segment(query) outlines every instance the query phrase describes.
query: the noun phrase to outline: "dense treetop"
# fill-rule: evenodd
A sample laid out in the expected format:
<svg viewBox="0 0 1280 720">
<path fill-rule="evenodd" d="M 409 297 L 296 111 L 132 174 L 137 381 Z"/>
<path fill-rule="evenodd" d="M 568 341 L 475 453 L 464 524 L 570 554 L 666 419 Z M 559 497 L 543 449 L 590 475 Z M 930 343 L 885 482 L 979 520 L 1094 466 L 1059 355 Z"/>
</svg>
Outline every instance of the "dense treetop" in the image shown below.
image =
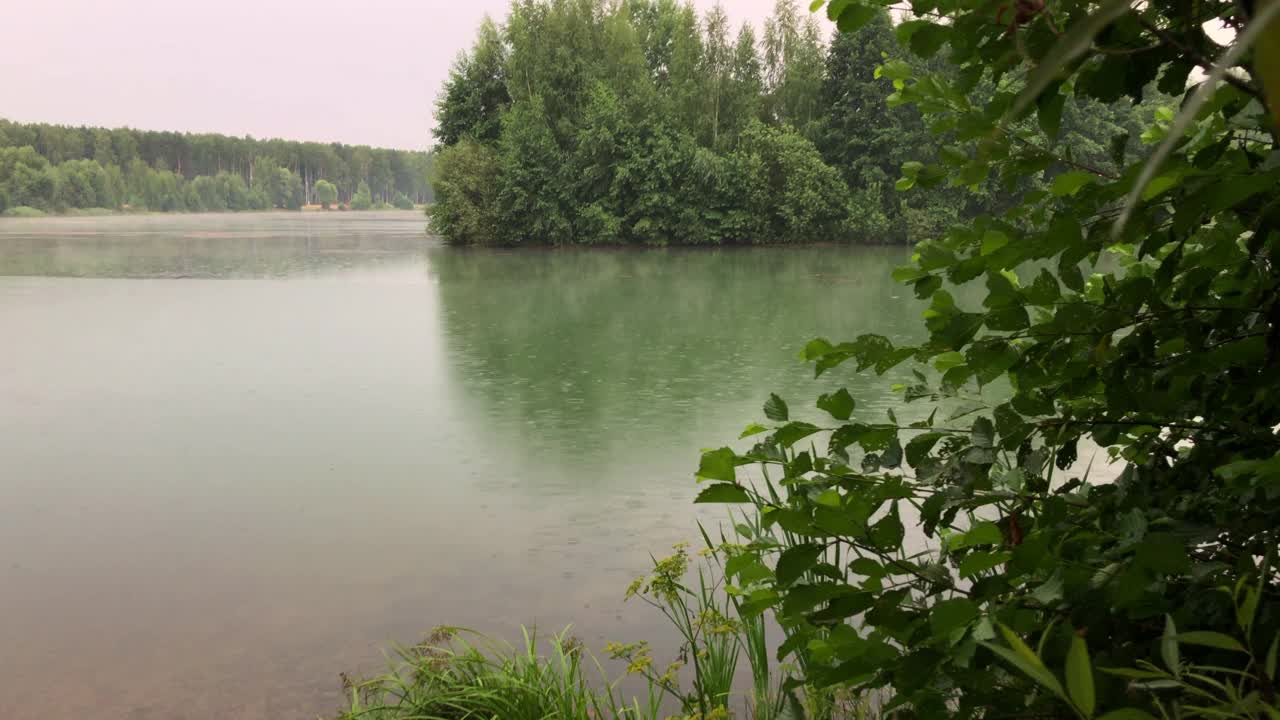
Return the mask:
<svg viewBox="0 0 1280 720">
<path fill-rule="evenodd" d="M 828 32 L 792 0 L 780 0 L 759 34 L 749 23 L 734 30 L 720 5 L 700 17 L 691 5 L 670 0 L 520 0 L 501 26 L 485 20 L 471 49 L 459 58 L 438 99 L 436 134 L 439 146 L 433 227 L 449 241 L 462 244 L 686 244 L 847 240 L 899 242 L 937 232 L 955 221 L 1009 204 L 1004 193 L 958 188 L 903 194 L 894 187 L 904 160 L 931 160 L 932 137 L 916 108 L 888 106 L 892 80 L 876 76 L 875 67 L 888 59 L 954 76 L 953 66 L 944 59 L 919 60 L 901 46 L 887 10 L 877 10 L 864 27 L 828 43 Z M 1140 117 L 1152 112 L 1129 103 L 1069 102 L 1063 118 L 1068 140 L 1093 162 L 1108 163 L 1110 138 L 1128 131 L 1136 145 Z M 1069 161 L 1052 165 L 1017 189 L 1026 189 L 1069 167 Z"/>
</svg>

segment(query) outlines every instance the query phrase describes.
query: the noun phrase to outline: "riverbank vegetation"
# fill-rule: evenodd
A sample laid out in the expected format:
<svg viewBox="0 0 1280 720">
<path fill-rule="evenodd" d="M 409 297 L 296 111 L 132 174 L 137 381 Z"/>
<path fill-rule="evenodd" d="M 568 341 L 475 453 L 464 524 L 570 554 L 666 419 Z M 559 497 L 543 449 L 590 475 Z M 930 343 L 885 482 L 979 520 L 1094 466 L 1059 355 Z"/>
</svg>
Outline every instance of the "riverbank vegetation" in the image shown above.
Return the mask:
<svg viewBox="0 0 1280 720">
<path fill-rule="evenodd" d="M 921 240 L 895 278 L 927 303 L 924 341 L 907 346 L 875 334 L 841 342 L 815 338 L 801 353 L 817 375 L 880 376 L 906 364 L 913 378 L 896 386 L 898 408 L 862 407 L 855 392 L 836 390 L 804 403 L 772 394 L 735 443 L 702 454 L 697 501 L 737 507 L 728 537 L 703 536 L 710 566 L 694 574 L 683 546 L 630 588 L 670 618 L 683 646 L 671 667 L 641 644 L 609 648 L 651 691 L 633 710 L 575 704 L 563 717 L 658 717 L 660 696 L 688 718 L 1055 718 L 1149 720 L 1280 718 L 1276 686 L 1280 661 L 1280 287 L 1275 264 L 1280 248 L 1280 37 L 1280 3 L 1073 0 L 1001 6 L 919 0 L 893 30 L 917 62 L 882 57 L 874 73 L 889 81 L 888 105 L 916 108 L 932 141 L 897 149 L 904 157 L 896 187 L 1007 199 Z M 440 160 L 547 183 L 534 159 L 558 152 L 557 134 L 579 132 L 555 107 L 571 101 L 570 83 L 539 97 L 536 58 L 519 50 L 522 30 L 588 4 L 518 4 L 505 69 L 512 106 L 484 128 L 497 143 L 462 138 Z M 517 717 L 466 703 L 418 706 L 404 699 L 443 682 L 459 683 L 478 697 L 513 692 L 562 696 L 584 667 L 561 641 L 554 655 L 497 661 L 496 673 L 457 675 L 452 659 L 409 662 L 400 673 L 353 686 L 351 717 Z M 1068 107 L 1143 101 L 1157 92 L 1174 100 L 1132 135 L 1121 131 L 1097 148 L 1069 138 Z M 878 5 L 840 0 L 816 4 L 847 34 L 880 21 Z M 801 131 L 768 127 L 752 116 L 736 132 L 750 142 L 791 144 Z M 554 208 L 520 204 L 498 181 L 498 206 L 543 212 L 548 232 L 576 226 Z M 752 686 L 735 691 L 726 679 L 743 658 L 751 665 Z M 776 649 L 752 630 L 772 623 L 783 633 Z M 597 83 L 580 91 L 607 109 L 609 94 Z M 625 37 L 644 26 L 631 19 L 611 27 Z M 545 51 L 572 47 L 568 37 L 553 36 Z M 678 78 L 674 35 L 665 67 Z M 1037 184 L 1056 162 L 1062 169 L 1044 186 Z M 562 716 L 546 705 L 538 717 Z"/>
<path fill-rule="evenodd" d="M 903 63 L 958 83 L 957 68 L 939 57 L 918 58 L 899 42 L 912 26 L 894 25 L 883 8 L 870 15 L 863 26 L 827 42 L 829 30 L 804 14 L 795 0 L 781 0 L 760 33 L 748 23 L 735 30 L 721 6 L 700 17 L 691 5 L 669 1 L 540 0 L 515 4 L 502 26 L 486 21 L 470 51 L 460 57 L 437 101 L 438 160 L 434 180 L 439 201 L 431 215 L 432 228 L 452 243 L 481 245 L 578 244 L 696 244 L 821 241 L 908 242 L 939 232 L 953 223 L 1010 206 L 1009 191 L 965 190 L 966 183 L 914 193 L 894 192 L 904 160 L 931 161 L 936 143 L 918 109 L 884 101 L 895 81 L 874 71 L 883 62 Z M 1078 164 L 1114 170 L 1109 149 L 1115 136 L 1128 135 L 1132 148 L 1160 98 L 1151 99 L 1066 97 L 1059 118 L 1066 155 L 1046 151 L 1040 173 L 1026 176 L 1016 192 L 1042 187 Z M 986 79 L 967 89 L 976 98 L 993 98 L 996 84 Z M 967 147 L 975 139 L 952 127 L 946 136 Z"/>
<path fill-rule="evenodd" d="M 432 158 L 426 153 L 346 145 L 243 138 L 219 135 L 62 126 L 38 123 L 23 124 L 0 120 L 0 213 L 30 216 L 34 211 L 66 213 L 77 209 L 146 210 L 151 212 L 297 209 L 308 204 L 320 204 L 329 184 L 335 192 L 329 204 L 354 207 L 409 207 L 433 199 L 428 179 Z"/>
</svg>

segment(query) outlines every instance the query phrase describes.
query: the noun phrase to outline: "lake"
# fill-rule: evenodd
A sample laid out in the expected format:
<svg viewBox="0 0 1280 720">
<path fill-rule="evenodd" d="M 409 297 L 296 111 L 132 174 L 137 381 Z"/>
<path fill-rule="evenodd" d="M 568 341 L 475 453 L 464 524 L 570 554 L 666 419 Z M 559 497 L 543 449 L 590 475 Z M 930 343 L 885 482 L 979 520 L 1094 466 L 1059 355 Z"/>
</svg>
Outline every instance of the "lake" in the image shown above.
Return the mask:
<svg viewBox="0 0 1280 720">
<path fill-rule="evenodd" d="M 692 505 L 699 449 L 733 442 L 773 389 L 813 419 L 816 394 L 846 384 L 866 414 L 892 406 L 888 380 L 836 370 L 818 381 L 796 355 L 807 339 L 879 332 L 898 340 L 918 339 L 920 304 L 888 275 L 909 256 L 905 248 L 825 247 L 695 250 L 491 251 L 452 249 L 427 236 L 419 213 L 333 213 L 0 219 L 0 662 L 0 716 L 8 720 L 306 718 L 331 713 L 340 701 L 339 671 L 376 670 L 390 641 L 414 642 L 437 624 L 458 624 L 510 638 L 523 622 L 558 631 L 568 624 L 597 653 L 608 640 L 653 639 L 662 650 L 669 635 L 650 608 L 621 602 L 627 584 L 674 542 L 697 538 L 696 520 L 717 523 L 725 508 Z"/>
</svg>

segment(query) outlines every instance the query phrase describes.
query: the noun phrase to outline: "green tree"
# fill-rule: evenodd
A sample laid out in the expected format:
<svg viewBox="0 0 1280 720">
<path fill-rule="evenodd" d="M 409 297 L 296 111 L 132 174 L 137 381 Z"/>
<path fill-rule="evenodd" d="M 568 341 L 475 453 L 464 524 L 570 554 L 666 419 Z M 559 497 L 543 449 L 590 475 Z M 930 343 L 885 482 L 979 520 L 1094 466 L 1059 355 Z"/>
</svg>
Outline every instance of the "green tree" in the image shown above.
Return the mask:
<svg viewBox="0 0 1280 720">
<path fill-rule="evenodd" d="M 706 91 L 703 95 L 705 106 L 703 113 L 711 129 L 710 147 L 718 147 L 722 128 L 726 123 L 726 100 L 733 82 L 733 50 L 729 38 L 729 20 L 723 5 L 717 3 L 704 17 L 705 36 L 702 73 L 705 78 Z"/>
<path fill-rule="evenodd" d="M 763 90 L 762 69 L 755 32 L 749 23 L 744 23 L 740 29 L 734 46 L 730 69 L 730 79 L 723 102 L 723 115 L 731 125 L 731 130 L 735 134 L 751 120 L 760 118 L 762 113 L 762 94 Z"/>
<path fill-rule="evenodd" d="M 350 205 L 353 210 L 368 210 L 372 208 L 373 202 L 371 192 L 368 184 L 362 180 L 359 184 L 357 190 L 353 196 Z"/>
<path fill-rule="evenodd" d="M 528 100 L 517 101 L 504 115 L 502 136 L 498 147 L 500 178 L 496 199 L 498 204 L 497 217 L 507 232 L 508 242 L 515 244 L 528 243 L 562 244 L 572 241 L 572 229 L 565 188 L 566 183 L 560 171 L 562 154 L 547 119 L 540 95 Z"/>
<path fill-rule="evenodd" d="M 337 199 L 337 188 L 330 182 L 322 179 L 317 182 L 315 188 L 316 199 L 321 205 L 323 209 L 329 209 L 331 204 L 335 203 Z"/>
<path fill-rule="evenodd" d="M 768 115 L 776 122 L 790 124 L 807 134 L 811 132 L 811 126 L 819 117 L 818 99 L 822 84 L 823 62 L 823 50 L 820 30 L 815 20 L 801 16 L 797 0 L 777 0 L 773 14 L 766 21 L 764 37 L 764 77 L 767 91 L 766 108 Z"/>
<path fill-rule="evenodd" d="M 436 137 L 441 146 L 453 145 L 466 136 L 483 142 L 495 142 L 501 129 L 500 122 L 501 111 L 511 103 L 506 84 L 506 52 L 497 27 L 486 17 L 479 29 L 476 42 L 471 51 L 460 56 L 452 68 L 436 107 Z"/>
<path fill-rule="evenodd" d="M 602 82 L 596 85 L 585 108 L 583 122 L 576 139 L 574 153 L 569 160 L 567 178 L 574 193 L 573 200 L 577 208 L 575 236 L 591 239 L 602 244 L 621 242 L 621 218 L 626 211 L 627 199 L 621 196 L 622 189 L 617 183 L 619 173 L 627 159 L 628 148 L 634 128 L 622 103 L 609 86 Z"/>
<path fill-rule="evenodd" d="M 45 158 L 37 153 L 32 146 L 0 148 L 0 188 L 4 193 L 9 207 L 28 206 L 46 210 L 52 208 L 56 183 L 56 175 Z"/>
<path fill-rule="evenodd" d="M 280 194 L 277 205 L 286 209 L 295 210 L 300 209 L 305 200 L 302 180 L 294 173 L 286 168 L 278 168 Z"/>
<path fill-rule="evenodd" d="M 221 172 L 217 174 L 214 179 L 218 187 L 217 193 L 224 201 L 227 209 L 234 210 L 245 210 L 253 208 L 249 190 L 241 176 L 236 173 Z"/>
<path fill-rule="evenodd" d="M 263 155 L 254 159 L 251 166 L 251 188 L 265 198 L 267 207 L 282 207 L 285 195 L 284 178 L 280 172 L 281 168 L 270 158 Z"/>
<path fill-rule="evenodd" d="M 465 138 L 457 143 L 441 150 L 435 156 L 435 177 L 433 183 L 436 201 L 428 210 L 430 228 L 450 243 L 459 244 L 496 245 L 502 242 L 498 220 L 496 216 L 499 167 L 497 152 L 489 146 Z"/>
<path fill-rule="evenodd" d="M 195 178 L 187 184 L 185 189 L 187 209 L 194 211 L 216 212 L 228 209 L 228 204 L 225 189 L 212 177 L 202 175 Z"/>
<path fill-rule="evenodd" d="M 890 107 L 886 101 L 894 86 L 889 78 L 877 77 L 876 68 L 887 60 L 906 61 L 908 53 L 898 45 L 888 13 L 879 11 L 857 30 L 839 34 L 829 48 L 821 100 L 826 112 L 817 141 L 826 161 L 840 170 L 851 190 L 849 231 L 865 242 L 901 242 L 928 237 L 958 220 L 968 198 L 965 191 L 936 188 L 927 193 L 904 194 L 893 190 L 901 167 L 905 161 L 931 159 L 927 149 L 935 145 L 917 110 L 908 106 Z"/>
<path fill-rule="evenodd" d="M 766 181 L 767 204 L 763 206 L 768 236 L 757 239 L 767 241 L 822 241 L 836 236 L 841 230 L 848 190 L 835 169 L 825 164 L 813 144 L 791 128 L 774 128 L 755 121 L 743 131 L 738 151 L 751 160 L 741 161 L 743 165 L 758 167 Z"/>
</svg>

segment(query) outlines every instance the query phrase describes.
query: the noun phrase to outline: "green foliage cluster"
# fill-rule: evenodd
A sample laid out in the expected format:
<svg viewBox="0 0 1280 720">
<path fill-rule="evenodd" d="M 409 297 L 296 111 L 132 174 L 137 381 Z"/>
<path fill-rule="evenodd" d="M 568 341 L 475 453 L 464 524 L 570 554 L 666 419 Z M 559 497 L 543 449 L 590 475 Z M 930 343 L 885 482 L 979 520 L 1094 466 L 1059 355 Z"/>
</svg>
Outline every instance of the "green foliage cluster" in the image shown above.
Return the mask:
<svg viewBox="0 0 1280 720">
<path fill-rule="evenodd" d="M 336 203 L 338 195 L 336 187 L 330 182 L 323 179 L 317 182 L 316 189 L 316 200 L 324 209 L 328 209 L 332 204 Z"/>
<path fill-rule="evenodd" d="M 0 213 L 9 207 L 28 206 L 47 211 L 65 212 L 76 208 L 131 208 L 158 211 L 208 211 L 292 208 L 320 200 L 321 182 L 333 187 L 337 196 L 328 202 L 349 201 L 362 181 L 370 188 L 370 203 L 389 203 L 400 194 L 417 202 L 430 202 L 432 195 L 428 179 L 432 157 L 427 153 L 389 150 L 359 146 L 239 138 L 210 134 L 195 134 L 16 123 L 0 119 Z"/>
<path fill-rule="evenodd" d="M 565 631 L 541 643 L 536 631 L 525 630 L 522 647 L 506 646 L 461 628 L 440 627 L 418 645 L 396 648 L 390 671 L 366 680 L 343 677 L 348 699 L 340 720 L 394 720 L 406 718 L 437 718 L 441 720 L 462 720 L 468 718 L 502 718 L 506 720 L 543 720 L 550 717 L 566 720 L 659 720 L 662 716 L 657 702 L 643 708 L 637 700 L 629 704 L 614 689 L 602 667 L 587 653 L 581 642 Z"/>
<path fill-rule="evenodd" d="M 1280 287 L 1275 264 L 1280 245 L 1279 97 L 1266 97 L 1251 63 L 1268 23 L 1280 23 L 1280 4 L 1258 5 L 1255 15 L 1230 2 L 1132 4 L 1106 0 L 1011 6 L 918 0 L 896 34 L 917 54 L 947 53 L 948 73 L 889 59 L 876 72 L 895 83 L 889 105 L 917 107 L 938 147 L 936 156 L 906 161 L 898 187 L 1016 193 L 1016 200 L 917 244 L 911 263 L 894 274 L 926 301 L 927 341 L 907 348 L 875 334 L 840 343 L 814 339 L 802 352 L 818 373 L 880 373 L 910 361 L 915 379 L 896 387 L 907 405 L 887 412 L 862 409 L 846 389 L 816 399 L 821 419 L 800 417 L 776 394 L 744 433 L 755 446 L 707 451 L 700 464 L 701 502 L 743 503 L 761 519 L 724 568 L 745 613 L 772 613 L 787 635 L 778 653 L 804 669 L 798 683 L 849 690 L 877 700 L 881 714 L 900 718 L 1101 717 L 1107 720 L 1280 717 L 1275 685 L 1280 637 L 1280 385 Z M 1141 100 L 1155 91 L 1173 97 L 1172 108 L 1154 114 L 1137 147 L 1124 127 L 1099 148 L 1069 135 L 1097 118 L 1071 117 L 1065 108 Z M 846 31 L 875 19 L 879 4 L 834 0 L 825 10 Z M 1225 47 L 1205 33 L 1216 24 L 1235 34 Z"/>
<path fill-rule="evenodd" d="M 368 210 L 372 208 L 374 203 L 370 189 L 367 183 L 361 181 L 351 199 L 350 205 L 353 210 Z"/>
<path fill-rule="evenodd" d="M 915 59 L 902 45 L 912 26 L 894 26 L 884 8 L 869 14 L 865 25 L 827 44 L 817 22 L 803 15 L 794 0 L 779 0 L 760 37 L 748 23 L 732 36 L 724 9 L 717 6 L 699 18 L 692 6 L 668 0 L 541 0 L 514 4 L 504 27 L 485 21 L 471 50 L 458 59 L 437 103 L 438 161 L 433 179 L 440 201 L 430 215 L 434 230 L 456 244 L 701 244 L 859 239 L 866 242 L 904 242 L 942 232 L 953 223 L 1008 207 L 1010 193 L 956 189 L 904 194 L 894 191 L 899 169 L 905 160 L 932 160 L 933 135 L 917 108 L 885 102 L 894 81 L 873 71 L 881 62 L 926 69 L 954 81 L 956 67 L 940 59 Z M 1109 167 L 1110 137 L 1125 130 L 1137 146 L 1141 115 L 1150 111 L 1127 102 L 1071 101 L 1064 104 L 1062 143 L 1075 148 L 1080 163 Z M 990 97 L 995 85 L 985 81 L 974 92 Z M 1060 163 L 1048 169 L 1052 175 L 1070 166 Z M 1039 179 L 1026 181 L 1017 192 L 1036 186 Z"/>
<path fill-rule="evenodd" d="M 825 49 L 817 24 L 802 17 L 794 2 L 780 2 L 761 43 L 749 24 L 732 37 L 724 8 L 716 7 L 700 20 L 692 6 L 669 1 L 538 0 L 514 4 L 503 28 L 486 22 L 472 50 L 459 59 L 438 102 L 438 161 L 434 178 L 438 202 L 431 215 L 432 227 L 451 242 L 462 244 L 696 244 L 827 240 L 845 235 L 847 189 L 838 171 L 827 165 L 810 138 L 821 117 L 818 102 Z"/>
</svg>

